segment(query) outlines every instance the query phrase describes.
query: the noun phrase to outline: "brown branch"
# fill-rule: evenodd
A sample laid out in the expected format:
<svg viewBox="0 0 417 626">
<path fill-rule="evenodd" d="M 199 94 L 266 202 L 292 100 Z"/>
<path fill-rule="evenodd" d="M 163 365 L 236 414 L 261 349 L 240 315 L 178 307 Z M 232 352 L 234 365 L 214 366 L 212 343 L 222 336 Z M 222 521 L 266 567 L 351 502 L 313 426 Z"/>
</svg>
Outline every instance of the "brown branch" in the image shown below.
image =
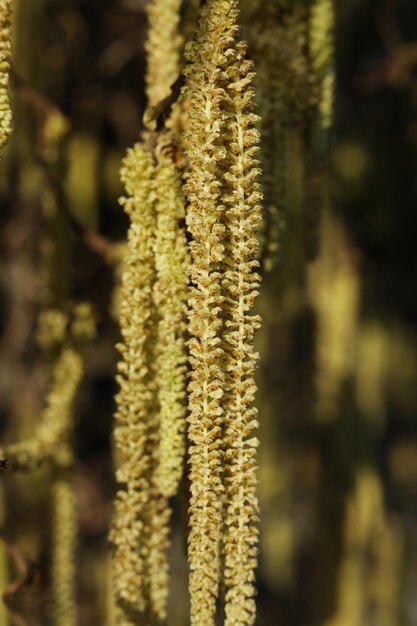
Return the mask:
<svg viewBox="0 0 417 626">
<path fill-rule="evenodd" d="M 36 564 L 22 554 L 18 547 L 11 541 L 4 531 L 0 531 L 0 540 L 2 540 L 11 558 L 18 573 L 17 578 L 10 583 L 2 593 L 2 599 L 9 613 L 9 616 L 13 624 L 17 626 L 28 626 L 27 622 L 17 610 L 11 606 L 11 601 L 16 593 L 24 586 L 33 583 L 35 572 L 37 568 Z"/>
<path fill-rule="evenodd" d="M 59 113 L 64 117 L 57 105 L 22 79 L 12 67 L 11 73 L 13 84 L 15 88 L 26 102 L 32 107 L 38 120 L 38 149 L 35 150 L 35 159 L 42 169 L 46 177 L 57 200 L 58 209 L 64 213 L 73 232 L 91 250 L 103 258 L 105 262 L 111 265 L 117 257 L 117 249 L 119 244 L 108 239 L 102 235 L 94 231 L 83 226 L 72 214 L 68 206 L 66 196 L 62 188 L 61 182 L 55 174 L 51 165 L 44 157 L 42 153 L 43 137 L 43 129 L 49 116 Z"/>
<path fill-rule="evenodd" d="M 48 163 L 43 159 L 41 155 L 37 155 L 36 160 L 43 170 L 56 199 L 58 209 L 63 212 L 73 233 L 93 252 L 102 257 L 105 262 L 110 265 L 114 264 L 114 260 L 118 258 L 117 251 L 120 243 L 114 242 L 93 230 L 86 227 L 79 222 L 73 215 L 68 205 L 66 195 L 59 180 Z"/>
<path fill-rule="evenodd" d="M 168 119 L 173 107 L 179 96 L 184 82 L 184 75 L 181 73 L 171 86 L 171 91 L 169 95 L 154 106 L 147 108 L 144 117 L 144 123 L 149 129 L 158 133 L 165 129 L 166 120 Z"/>
</svg>

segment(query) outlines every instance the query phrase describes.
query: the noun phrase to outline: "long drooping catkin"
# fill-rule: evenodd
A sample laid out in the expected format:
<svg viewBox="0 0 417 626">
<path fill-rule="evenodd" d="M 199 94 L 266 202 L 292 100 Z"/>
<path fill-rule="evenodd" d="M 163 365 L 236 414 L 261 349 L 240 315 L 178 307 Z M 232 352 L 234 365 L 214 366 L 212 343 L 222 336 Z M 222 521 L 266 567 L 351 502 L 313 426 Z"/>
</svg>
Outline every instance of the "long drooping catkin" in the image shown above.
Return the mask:
<svg viewBox="0 0 417 626">
<path fill-rule="evenodd" d="M 153 289 L 153 300 L 157 314 L 152 368 L 154 375 L 153 383 L 156 396 L 156 409 L 154 422 L 149 501 L 143 513 L 143 535 L 142 546 L 147 578 L 146 584 L 148 603 L 147 613 L 151 623 L 162 623 L 166 618 L 169 567 L 168 562 L 170 508 L 166 497 L 176 494 L 182 474 L 185 448 L 185 388 L 186 358 L 184 340 L 189 266 L 185 232 L 181 222 L 185 216 L 185 208 L 179 173 L 170 156 L 164 153 L 165 137 L 161 136 L 154 151 L 154 172 L 153 177 L 156 224 L 154 247 L 156 278 Z"/>
<path fill-rule="evenodd" d="M 225 301 L 225 325 L 223 336 L 226 369 L 224 404 L 224 481 L 226 492 L 224 544 L 225 582 L 225 626 L 252 626 L 255 620 L 254 571 L 257 562 L 258 516 L 256 462 L 256 448 L 259 442 L 254 435 L 257 425 L 257 411 L 253 404 L 256 389 L 254 378 L 257 356 L 253 348 L 254 334 L 259 325 L 259 316 L 251 314 L 260 278 L 256 271 L 258 247 L 257 233 L 260 223 L 260 204 L 261 196 L 257 179 L 260 172 L 255 159 L 260 135 L 255 128 L 258 118 L 252 112 L 253 93 L 251 85 L 253 79 L 252 64 L 245 59 L 246 45 L 239 41 L 233 51 L 233 61 L 227 71 L 227 132 L 225 136 L 227 151 L 227 172 L 223 175 L 226 235 L 225 240 L 225 270 L 222 285 Z"/>
<path fill-rule="evenodd" d="M 162 151 L 156 151 L 157 164 L 155 174 L 155 183 L 157 195 L 156 202 L 155 262 L 157 277 L 154 289 L 154 300 L 158 313 L 156 368 L 158 380 L 158 399 L 160 419 L 159 458 L 156 480 L 161 494 L 169 497 L 175 495 L 182 475 L 185 446 L 185 388 L 186 358 L 184 340 L 186 324 L 189 271 L 189 263 L 185 231 L 182 222 L 185 217 L 185 202 L 181 186 L 180 175 L 170 157 L 164 155 Z"/>
<path fill-rule="evenodd" d="M 18 471 L 30 471 L 40 466 L 56 462 L 62 445 L 67 445 L 72 429 L 72 408 L 77 390 L 83 374 L 83 354 L 86 343 L 94 336 L 95 328 L 90 305 L 86 303 L 80 303 L 75 308 L 71 320 L 64 312 L 54 309 L 49 309 L 41 316 L 38 331 L 38 339 L 44 351 L 59 346 L 59 350 L 52 367 L 50 386 L 47 393 L 45 407 L 40 418 L 39 427 L 32 438 L 7 446 L 0 451 L 9 461 L 12 469 Z"/>
<path fill-rule="evenodd" d="M 81 353 L 70 346 L 64 346 L 53 370 L 51 387 L 47 395 L 46 404 L 37 433 L 33 438 L 7 446 L 0 454 L 8 459 L 12 468 L 16 470 L 29 471 L 43 464 L 53 461 L 60 445 L 66 439 L 71 420 L 73 399 L 83 372 L 83 365 Z"/>
<path fill-rule="evenodd" d="M 149 24 L 147 41 L 145 45 L 147 56 L 146 90 L 149 105 L 153 106 L 169 95 L 171 86 L 179 74 L 180 68 L 180 52 L 182 41 L 179 31 L 181 0 L 149 0 L 146 6 Z"/>
<path fill-rule="evenodd" d="M 52 513 L 52 544 L 54 548 L 52 552 L 51 573 L 51 612 L 54 626 L 73 626 L 77 623 L 76 608 L 75 578 L 76 568 L 75 564 L 76 530 L 75 497 L 68 472 L 64 469 L 59 477 L 54 480 L 51 489 Z"/>
<path fill-rule="evenodd" d="M 241 19 L 248 37 L 248 52 L 255 63 L 256 75 L 255 80 L 257 109 L 260 115 L 262 177 L 261 181 L 264 199 L 263 207 L 264 219 L 261 232 L 262 254 L 265 270 L 271 270 L 282 264 L 284 257 L 284 245 L 287 214 L 290 208 L 291 200 L 289 178 L 289 137 L 294 128 L 301 128 L 305 120 L 306 111 L 310 106 L 310 81 L 307 54 L 307 8 L 304 2 L 289 2 L 285 0 L 242 0 L 242 15 Z"/>
<path fill-rule="evenodd" d="M 333 109 L 334 84 L 334 13 L 333 0 L 314 0 L 311 8 L 309 26 L 309 50 L 312 67 L 315 73 L 315 79 L 318 85 L 318 110 L 319 118 L 318 123 L 324 131 L 328 131 L 331 125 Z"/>
<path fill-rule="evenodd" d="M 314 92 L 309 133 L 309 144 L 306 151 L 305 170 L 305 253 L 307 260 L 312 260 L 318 255 L 319 245 L 320 216 L 326 200 L 326 188 L 327 178 L 326 174 L 330 132 L 333 110 L 334 88 L 334 13 L 333 0 L 315 0 L 311 3 L 308 25 L 308 49 Z"/>
<path fill-rule="evenodd" d="M 46 352 L 59 350 L 52 369 L 51 383 L 38 429 L 31 439 L 6 447 L 2 453 L 8 458 L 12 470 L 28 471 L 41 466 L 49 467 L 53 476 L 51 491 L 52 512 L 51 527 L 51 581 L 50 610 L 55 626 L 74 626 L 77 621 L 76 611 L 74 554 L 76 542 L 76 528 L 74 495 L 70 480 L 70 469 L 72 461 L 73 403 L 83 372 L 83 354 L 86 342 L 94 336 L 95 326 L 89 304 L 83 303 L 76 306 L 71 317 L 59 310 L 49 309 L 42 314 L 39 322 L 38 339 L 41 346 Z"/>
<path fill-rule="evenodd" d="M 115 436 L 118 453 L 117 480 L 124 484 L 116 499 L 112 538 L 114 546 L 114 587 L 117 601 L 127 623 L 131 615 L 143 614 L 144 618 L 160 622 L 166 618 L 166 604 L 168 589 L 169 508 L 167 498 L 175 493 L 181 476 L 185 443 L 185 353 L 184 340 L 188 273 L 186 239 L 181 223 L 185 210 L 178 172 L 170 156 L 159 149 L 160 139 L 154 149 L 139 143 L 128 154 L 122 174 L 129 198 L 123 201 L 131 221 L 128 237 L 128 251 L 122 285 L 120 319 L 124 343 L 119 347 L 123 358 L 119 366 L 120 371 Z"/>
<path fill-rule="evenodd" d="M 189 436 L 190 440 L 191 492 L 189 551 L 191 607 L 191 623 L 196 626 L 211 626 L 214 622 L 219 576 L 219 542 L 224 529 L 226 604 L 226 624 L 252 624 L 255 614 L 253 581 L 256 562 L 257 512 L 255 461 L 257 440 L 250 434 L 256 426 L 255 411 L 251 406 L 255 390 L 253 378 L 256 357 L 253 351 L 253 335 L 259 323 L 257 318 L 248 314 L 252 307 L 259 278 L 254 271 L 258 246 L 256 235 L 260 220 L 260 194 L 256 179 L 259 172 L 254 156 L 259 135 L 254 126 L 257 120 L 251 111 L 253 95 L 250 86 L 253 76 L 250 63 L 245 60 L 245 44 L 237 40 L 237 3 L 229 0 L 214 0 L 203 5 L 195 41 L 187 49 L 186 85 L 185 96 L 188 102 L 187 153 L 190 162 L 185 186 L 189 202 L 187 223 L 192 236 L 192 295 L 190 299 L 190 358 L 191 366 Z M 225 477 L 223 482 L 221 464 L 224 460 Z"/>
<path fill-rule="evenodd" d="M 189 328 L 191 336 L 189 343 L 191 371 L 189 387 L 189 446 L 191 484 L 189 550 L 191 613 L 191 625 L 196 626 L 213 626 L 219 587 L 219 563 L 222 520 L 221 516 L 223 487 L 221 478 L 222 418 L 223 411 L 221 403 L 224 384 L 222 333 L 222 308 L 224 300 L 221 288 L 224 254 L 224 209 L 221 197 L 221 174 L 225 156 L 223 137 L 225 115 L 221 106 L 224 96 L 222 70 L 229 64 L 228 53 L 236 28 L 235 23 L 228 18 L 231 2 L 220 0 L 209 0 L 201 10 L 195 41 L 186 47 L 186 82 L 185 97 L 188 103 L 188 121 L 186 142 L 189 165 L 185 187 L 188 200 L 187 224 L 193 239 L 190 246 L 192 259 Z"/>
<path fill-rule="evenodd" d="M 0 0 L 0 150 L 6 143 L 12 130 L 12 115 L 9 97 L 9 77 L 11 53 L 11 17 L 13 0 Z"/>
<path fill-rule="evenodd" d="M 152 183 L 153 165 L 151 156 L 141 144 L 137 144 L 127 153 L 121 173 L 128 197 L 123 199 L 122 203 L 130 218 L 130 226 L 128 234 L 128 250 L 122 284 L 122 295 L 120 313 L 120 322 L 123 341 L 118 347 L 122 357 L 118 367 L 119 371 L 118 381 L 120 388 L 117 398 L 116 424 L 114 432 L 117 456 L 116 480 L 121 484 L 115 500 L 115 506 L 111 537 L 114 549 L 113 558 L 113 578 L 116 600 L 122 611 L 142 613 L 145 609 L 144 586 L 144 559 L 140 549 L 143 526 L 142 513 L 149 499 L 150 477 L 152 458 L 150 432 L 153 428 L 155 410 L 154 393 L 148 383 L 152 375 L 149 366 L 149 356 L 152 351 L 152 340 L 155 321 L 152 299 L 152 290 L 155 279 L 154 250 L 155 216 Z"/>
</svg>

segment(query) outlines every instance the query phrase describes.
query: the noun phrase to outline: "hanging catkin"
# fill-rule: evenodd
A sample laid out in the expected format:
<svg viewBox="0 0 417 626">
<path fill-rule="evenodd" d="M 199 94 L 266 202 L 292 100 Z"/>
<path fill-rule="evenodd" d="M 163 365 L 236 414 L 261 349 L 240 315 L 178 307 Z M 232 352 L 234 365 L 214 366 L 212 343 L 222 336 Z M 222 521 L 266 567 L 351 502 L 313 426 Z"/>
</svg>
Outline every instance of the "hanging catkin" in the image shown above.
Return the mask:
<svg viewBox="0 0 417 626">
<path fill-rule="evenodd" d="M 13 0 L 0 0 L 0 149 L 4 147 L 8 139 L 12 129 L 12 115 L 9 97 L 9 77 L 11 53 L 11 19 Z"/>
<path fill-rule="evenodd" d="M 185 234 L 180 224 L 185 212 L 178 171 L 170 158 L 160 149 L 158 141 L 154 151 L 143 144 L 137 144 L 128 154 L 122 174 L 130 198 L 123 201 L 131 220 L 128 238 L 128 252 L 122 286 L 120 319 L 124 343 L 120 347 L 123 359 L 119 366 L 121 388 L 117 398 L 118 407 L 115 434 L 119 455 L 118 480 L 126 485 L 119 493 L 116 502 L 112 536 L 114 547 L 115 590 L 119 605 L 128 607 L 126 615 L 132 610 L 158 621 L 165 620 L 168 586 L 169 508 L 167 498 L 176 492 L 182 471 L 185 442 L 185 355 L 184 340 L 188 269 Z M 135 550 L 130 549 L 130 541 L 135 541 Z M 129 500 L 135 504 L 129 511 Z"/>
<path fill-rule="evenodd" d="M 150 437 L 155 413 L 154 394 L 148 384 L 152 374 L 149 367 L 149 358 L 152 348 L 150 340 L 153 336 L 154 318 L 152 299 L 152 290 L 155 279 L 154 256 L 154 237 L 156 221 L 152 195 L 152 181 L 153 165 L 151 156 L 141 144 L 136 144 L 126 155 L 121 174 L 128 196 L 121 201 L 130 218 L 130 225 L 128 233 L 128 249 L 121 291 L 120 323 L 123 342 L 118 346 L 121 356 L 118 379 L 120 389 L 117 398 L 116 424 L 114 432 L 118 465 L 115 477 L 120 485 L 115 501 L 115 507 L 111 535 L 114 549 L 113 558 L 113 580 L 116 600 L 128 624 L 128 612 L 141 613 L 145 610 L 144 585 L 144 559 L 141 550 L 141 539 L 143 524 L 141 517 L 149 499 L 152 441 Z"/>
<path fill-rule="evenodd" d="M 41 417 L 39 429 L 33 438 L 7 446 L 0 454 L 6 456 L 13 470 L 30 471 L 43 464 L 47 464 L 54 459 L 58 447 L 66 437 L 72 414 L 72 407 L 74 396 L 79 384 L 83 371 L 82 355 L 71 346 L 63 346 L 62 351 L 53 369 L 51 387 L 47 394 L 46 405 Z"/>
<path fill-rule="evenodd" d="M 256 418 L 257 411 L 253 404 L 256 388 L 254 378 L 257 356 L 253 349 L 254 334 L 260 323 L 259 316 L 251 314 L 260 279 L 256 271 L 258 247 L 257 233 L 261 218 L 260 205 L 261 196 L 257 179 L 260 172 L 254 157 L 258 149 L 259 133 L 255 128 L 258 118 L 252 112 L 253 93 L 251 85 L 254 76 L 251 62 L 245 59 L 246 49 L 244 42 L 238 42 L 233 50 L 233 59 L 227 71 L 227 133 L 225 137 L 227 149 L 227 171 L 223 177 L 226 234 L 225 241 L 225 270 L 222 286 L 225 299 L 225 326 L 223 336 L 225 354 L 224 435 L 224 481 L 226 492 L 224 542 L 225 558 L 225 626 L 252 626 L 255 620 L 254 571 L 257 562 L 258 518 L 256 448 L 259 442 L 253 434 L 258 425 Z M 232 10 L 231 17 L 236 20 L 236 11 Z"/>
<path fill-rule="evenodd" d="M 311 8 L 309 26 L 309 48 L 311 63 L 318 86 L 318 124 L 325 132 L 328 131 L 331 125 L 333 109 L 334 83 L 334 13 L 333 0 L 314 0 Z"/>
<path fill-rule="evenodd" d="M 189 345 L 191 371 L 189 387 L 189 425 L 188 429 L 191 485 L 189 548 L 191 619 L 192 626 L 211 626 L 214 622 L 219 586 L 219 564 L 222 521 L 221 512 L 223 487 L 221 479 L 222 413 L 221 398 L 223 394 L 224 374 L 222 367 L 223 350 L 221 346 L 223 296 L 221 291 L 222 265 L 224 258 L 224 231 L 221 192 L 220 167 L 225 157 L 222 134 L 224 118 L 220 105 L 224 97 L 221 71 L 228 63 L 227 52 L 236 27 L 228 18 L 230 3 L 210 0 L 202 7 L 195 39 L 186 49 L 186 79 L 185 98 L 188 104 L 188 125 L 185 139 L 189 164 L 185 187 L 188 198 L 187 225 L 193 239 L 190 246 L 192 260 L 189 323 L 190 340 Z"/>
<path fill-rule="evenodd" d="M 285 239 L 287 215 L 291 208 L 290 179 L 290 134 L 303 126 L 306 110 L 310 105 L 310 83 L 306 44 L 307 40 L 307 20 L 308 14 L 305 2 L 289 2 L 285 0 L 242 0 L 242 13 L 241 20 L 248 38 L 248 51 L 255 64 L 256 75 L 255 80 L 257 109 L 261 118 L 260 126 L 261 140 L 260 160 L 262 164 L 263 222 L 260 235 L 263 266 L 265 270 L 269 271 L 282 265 L 285 258 L 284 243 Z"/>
<path fill-rule="evenodd" d="M 52 479 L 50 490 L 52 514 L 50 540 L 51 561 L 49 610 L 55 626 L 74 626 L 77 621 L 75 585 L 75 562 L 76 532 L 75 499 L 70 474 L 72 461 L 73 403 L 83 372 L 83 354 L 86 344 L 95 335 L 95 327 L 90 305 L 84 302 L 76 306 L 71 317 L 61 311 L 54 309 L 48 309 L 41 315 L 38 331 L 38 340 L 45 353 L 58 352 L 52 369 L 51 382 L 46 401 L 46 406 L 40 420 L 40 427 L 31 439 L 6 447 L 2 453 L 8 458 L 12 471 L 28 471 L 41 466 L 49 469 Z"/>
<path fill-rule="evenodd" d="M 258 245 L 256 236 L 260 218 L 257 162 L 254 158 L 259 135 L 254 126 L 257 120 L 251 111 L 253 95 L 250 86 L 253 76 L 250 63 L 245 60 L 246 45 L 237 39 L 238 28 L 236 2 L 228 0 L 212 0 L 202 6 L 195 41 L 185 49 L 187 62 L 185 98 L 188 104 L 188 121 L 186 141 L 189 164 L 185 186 L 188 199 L 187 225 L 192 236 L 192 291 L 189 316 L 191 379 L 189 387 L 189 440 L 191 492 L 189 550 L 191 609 L 191 625 L 210 626 L 214 624 L 219 584 L 222 533 L 224 529 L 226 604 L 226 624 L 252 624 L 255 612 L 253 586 L 257 536 L 256 528 L 257 510 L 255 464 L 256 439 L 251 435 L 256 423 L 251 405 L 255 389 L 253 378 L 255 357 L 251 343 L 259 319 L 247 315 L 253 304 L 259 278 L 254 271 Z M 226 475 L 222 481 L 222 462 Z"/>
<path fill-rule="evenodd" d="M 311 261 L 317 257 L 319 246 L 320 217 L 326 200 L 327 182 L 327 159 L 329 148 L 330 129 L 332 121 L 335 77 L 334 72 L 334 13 L 333 0 L 314 0 L 311 5 L 308 26 L 308 48 L 314 94 L 309 132 L 309 143 L 306 147 L 305 170 L 305 253 L 306 259 Z"/>
<path fill-rule="evenodd" d="M 52 544 L 54 548 L 52 552 L 51 573 L 51 612 L 54 626 L 75 626 L 77 622 L 75 582 L 76 568 L 75 564 L 76 528 L 75 497 L 69 476 L 65 470 L 54 481 L 51 488 L 52 514 Z"/>
<path fill-rule="evenodd" d="M 169 95 L 171 86 L 179 74 L 180 56 L 182 41 L 179 31 L 181 0 L 150 0 L 146 6 L 149 24 L 147 40 L 145 45 L 147 56 L 146 91 L 149 106 L 154 106 Z"/>
<path fill-rule="evenodd" d="M 182 222 L 185 217 L 185 204 L 179 174 L 169 155 L 165 155 L 163 149 L 157 149 L 156 154 L 157 165 L 155 173 L 156 209 L 155 261 L 157 276 L 154 292 L 154 299 L 159 319 L 157 334 L 156 368 L 158 379 L 158 399 L 160 418 L 160 458 L 157 470 L 157 481 L 161 494 L 169 497 L 175 495 L 182 475 L 185 446 L 185 387 L 186 359 L 184 340 L 186 325 L 189 267 L 186 237 Z"/>
</svg>

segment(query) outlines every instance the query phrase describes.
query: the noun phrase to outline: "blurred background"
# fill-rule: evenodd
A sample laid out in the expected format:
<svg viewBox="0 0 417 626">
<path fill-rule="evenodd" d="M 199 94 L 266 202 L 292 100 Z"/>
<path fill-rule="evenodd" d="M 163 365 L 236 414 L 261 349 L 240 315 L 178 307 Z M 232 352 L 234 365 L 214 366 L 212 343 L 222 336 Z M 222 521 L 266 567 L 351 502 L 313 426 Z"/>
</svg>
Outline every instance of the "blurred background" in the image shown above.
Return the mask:
<svg viewBox="0 0 417 626">
<path fill-rule="evenodd" d="M 319 254 L 311 261 L 305 253 L 302 128 L 293 127 L 288 137 L 288 193 L 282 258 L 265 272 L 258 307 L 265 323 L 257 338 L 261 359 L 259 368 L 261 544 L 258 578 L 258 626 L 415 626 L 417 622 L 417 58 L 417 6 L 414 0 L 336 0 L 336 98 L 327 177 L 323 175 Z M 45 309 L 87 300 L 93 304 L 98 333 L 86 356 L 86 373 L 76 400 L 74 484 L 78 518 L 77 583 L 80 626 L 110 625 L 107 595 L 108 530 L 113 492 L 111 430 L 114 407 L 117 329 L 117 267 L 128 222 L 117 200 L 123 191 L 119 179 L 120 161 L 143 129 L 146 19 L 143 0 L 15 0 L 12 71 L 14 131 L 0 167 L 0 426 L 3 445 L 29 437 L 36 431 L 45 396 L 48 364 L 37 339 L 39 314 Z M 49 481 L 46 469 L 23 475 L 5 475 L 1 483 L 0 584 L 8 593 L 9 610 L 0 606 L 0 624 L 48 625 L 45 609 L 48 603 Z M 169 626 L 186 626 L 188 611 L 186 547 L 187 481 L 175 501 Z"/>
</svg>

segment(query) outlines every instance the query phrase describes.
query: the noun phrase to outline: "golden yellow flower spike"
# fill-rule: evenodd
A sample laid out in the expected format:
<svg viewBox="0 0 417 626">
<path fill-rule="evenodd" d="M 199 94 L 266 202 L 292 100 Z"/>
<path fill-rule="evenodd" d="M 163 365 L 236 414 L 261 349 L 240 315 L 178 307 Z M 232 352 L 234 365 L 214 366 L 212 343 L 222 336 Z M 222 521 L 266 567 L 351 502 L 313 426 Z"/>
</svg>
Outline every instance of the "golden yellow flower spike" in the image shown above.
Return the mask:
<svg viewBox="0 0 417 626">
<path fill-rule="evenodd" d="M 58 446 L 63 442 L 66 437 L 72 413 L 72 407 L 74 396 L 79 384 L 83 371 L 82 357 L 79 351 L 70 346 L 65 346 L 62 351 L 53 370 L 51 387 L 47 395 L 46 404 L 36 436 L 31 439 L 9 445 L 0 454 L 7 458 L 13 470 L 29 471 L 41 465 L 54 460 Z"/>
<path fill-rule="evenodd" d="M 13 0 L 0 0 L 0 149 L 6 144 L 12 129 L 12 115 L 9 97 L 9 78 L 11 51 L 11 17 Z"/>
<path fill-rule="evenodd" d="M 42 465 L 49 468 L 54 475 L 51 490 L 52 511 L 51 556 L 51 587 L 50 610 L 55 626 L 75 626 L 77 621 L 75 591 L 75 571 L 74 556 L 76 540 L 75 502 L 69 474 L 72 461 L 71 440 L 73 423 L 72 410 L 74 399 L 83 371 L 83 349 L 86 342 L 94 336 L 95 326 L 89 305 L 85 303 L 76 306 L 72 319 L 60 311 L 51 309 L 44 312 L 39 323 L 38 340 L 45 351 L 60 348 L 57 360 L 52 371 L 52 379 L 40 425 L 33 438 L 7 447 L 4 452 L 10 462 L 11 469 L 27 471 Z"/>
<path fill-rule="evenodd" d="M 334 13 L 333 0 L 313 0 L 310 10 L 308 26 L 308 43 L 309 61 L 312 72 L 312 89 L 314 93 L 309 133 L 310 135 L 305 162 L 305 239 L 304 246 L 306 259 L 310 261 L 317 257 L 319 247 L 320 215 L 326 201 L 327 169 L 327 159 L 329 147 L 329 138 L 332 119 L 334 92 Z"/>
<path fill-rule="evenodd" d="M 115 439 L 119 456 L 118 481 L 124 484 L 116 499 L 112 538 L 114 546 L 114 589 L 123 620 L 142 618 L 162 622 L 166 617 L 166 603 L 168 592 L 169 507 L 167 497 L 175 494 L 181 477 L 185 444 L 185 353 L 184 340 L 188 275 L 187 247 L 183 225 L 185 210 L 179 176 L 170 155 L 166 153 L 166 138 L 162 135 L 151 150 L 151 135 L 146 144 L 138 144 L 129 152 L 121 174 L 130 197 L 123 202 L 131 220 L 128 238 L 128 250 L 122 284 L 120 319 L 124 344 L 120 347 L 123 359 L 119 366 L 120 391 L 117 400 Z"/>
<path fill-rule="evenodd" d="M 152 157 L 141 144 L 137 144 L 127 153 L 121 173 L 128 197 L 121 200 L 131 221 L 128 233 L 128 249 L 121 291 L 120 323 L 123 343 L 118 346 L 122 357 L 118 367 L 120 389 L 116 399 L 117 403 L 116 424 L 114 434 L 118 459 L 116 477 L 121 485 L 117 494 L 111 536 L 114 549 L 113 558 L 113 578 L 116 600 L 127 624 L 131 612 L 141 614 L 145 611 L 144 582 L 144 556 L 140 551 L 143 527 L 142 515 L 150 495 L 150 482 L 155 414 L 154 390 L 148 383 L 153 379 L 149 366 L 149 356 L 153 351 L 154 326 L 155 322 L 152 300 L 152 290 L 155 279 L 154 256 L 154 236 L 156 223 L 152 182 L 153 168 Z"/>
<path fill-rule="evenodd" d="M 65 470 L 61 470 L 63 474 L 54 480 L 51 495 L 53 512 L 52 513 L 52 537 L 51 542 L 53 546 L 51 568 L 51 614 L 54 626 L 75 626 L 77 622 L 76 607 L 75 578 L 76 569 L 75 564 L 76 533 L 75 498 L 69 476 Z"/>
<path fill-rule="evenodd" d="M 185 445 L 185 381 L 186 359 L 184 341 L 186 322 L 188 273 L 189 267 L 185 234 L 181 221 L 185 216 L 185 209 L 179 174 L 170 156 L 165 153 L 166 138 L 162 134 L 158 140 L 154 154 L 155 164 L 153 179 L 156 222 L 154 253 L 155 259 L 156 279 L 153 290 L 153 299 L 157 314 L 157 322 L 152 363 L 153 378 L 152 385 L 156 392 L 156 405 L 154 425 L 149 499 L 142 516 L 143 526 L 142 548 L 146 572 L 146 593 L 148 601 L 147 614 L 151 622 L 162 623 L 166 618 L 169 568 L 168 561 L 170 510 L 167 497 L 177 492 L 183 468 Z"/>
<path fill-rule="evenodd" d="M 319 118 L 320 126 L 327 131 L 331 126 L 333 107 L 334 84 L 334 13 L 333 0 L 314 0 L 311 8 L 309 28 L 309 49 L 312 67 L 315 73 L 319 91 L 319 100 L 318 104 Z"/>
<path fill-rule="evenodd" d="M 191 372 L 189 387 L 189 435 L 190 477 L 191 483 L 189 549 L 191 612 L 191 626 L 213 626 L 219 587 L 219 565 L 222 522 L 221 516 L 223 487 L 221 479 L 222 413 L 221 399 L 224 385 L 223 352 L 221 345 L 223 299 L 221 288 L 221 264 L 224 259 L 224 227 L 223 222 L 224 210 L 221 199 L 221 171 L 218 166 L 225 160 L 225 149 L 223 145 L 224 114 L 220 106 L 224 95 L 221 71 L 228 65 L 228 50 L 237 26 L 229 16 L 232 3 L 221 0 L 210 0 L 202 7 L 195 40 L 186 47 L 185 90 L 184 95 L 188 105 L 188 120 L 185 140 L 189 166 L 185 187 L 189 202 L 187 224 L 193 239 L 190 248 L 192 257 L 189 326 L 191 337 L 189 344 Z"/>
<path fill-rule="evenodd" d="M 259 316 L 251 314 L 260 279 L 256 272 L 258 247 L 257 232 L 261 221 L 260 194 L 257 178 L 260 172 L 255 157 L 260 136 L 255 127 L 258 119 L 252 112 L 253 94 L 251 84 L 254 76 L 251 62 L 245 59 L 246 47 L 245 42 L 238 42 L 233 51 L 233 61 L 227 71 L 227 124 L 226 145 L 228 157 L 227 171 L 224 175 L 224 196 L 226 233 L 225 242 L 225 270 L 222 286 L 225 299 L 225 327 L 223 336 L 226 376 L 224 400 L 224 481 L 226 492 L 224 541 L 225 585 L 225 626 L 252 626 L 255 620 L 254 571 L 257 562 L 258 518 L 256 459 L 257 438 L 253 435 L 258 425 L 256 418 L 257 411 L 253 404 L 256 388 L 254 377 L 258 357 L 253 348 L 254 334 L 260 323 Z"/>
<path fill-rule="evenodd" d="M 7 446 L 0 451 L 0 458 L 4 455 L 8 460 L 12 470 L 27 471 L 56 462 L 62 445 L 67 445 L 68 437 L 72 427 L 72 408 L 74 397 L 83 374 L 83 355 L 85 343 L 94 336 L 95 328 L 90 305 L 86 303 L 82 303 L 75 308 L 72 321 L 65 314 L 60 311 L 52 309 L 45 312 L 41 318 L 38 331 L 38 339 L 44 349 L 49 349 L 55 344 L 61 344 L 58 356 L 52 370 L 50 388 L 47 394 L 45 408 L 41 416 L 39 428 L 32 438 Z"/>
<path fill-rule="evenodd" d="M 254 156 L 259 135 L 254 126 L 257 120 L 251 111 L 253 95 L 250 86 L 253 76 L 251 63 L 245 60 L 246 45 L 237 40 L 237 3 L 229 0 L 211 0 L 202 7 L 196 40 L 185 50 L 187 60 L 185 97 L 188 102 L 187 153 L 189 164 L 185 187 L 189 202 L 187 223 L 192 236 L 192 295 L 190 299 L 190 360 L 191 364 L 189 436 L 190 440 L 191 488 L 189 552 L 190 573 L 191 621 L 193 626 L 211 626 L 214 622 L 219 580 L 219 551 L 224 513 L 225 549 L 226 625 L 253 624 L 255 609 L 253 597 L 254 568 L 256 564 L 257 512 L 255 461 L 256 438 L 250 435 L 256 426 L 255 411 L 251 406 L 255 389 L 253 378 L 256 357 L 252 348 L 253 334 L 259 323 L 258 318 L 247 314 L 252 307 L 259 278 L 255 271 L 258 246 L 256 235 L 260 220 L 260 194 L 256 179 L 259 172 Z M 225 480 L 220 479 L 224 444 Z"/>
<path fill-rule="evenodd" d="M 179 31 L 181 0 L 149 0 L 146 6 L 148 18 L 148 35 L 145 47 L 147 55 L 147 70 L 146 77 L 148 105 L 153 107 L 169 95 L 171 86 L 179 74 L 180 68 L 180 53 L 182 41 Z"/>
<path fill-rule="evenodd" d="M 250 57 L 254 60 L 256 73 L 255 84 L 257 108 L 260 115 L 262 177 L 261 181 L 264 198 L 264 220 L 261 233 L 263 266 L 265 270 L 269 271 L 283 264 L 286 224 L 286 216 L 291 204 L 290 183 L 290 134 L 297 128 L 303 128 L 306 112 L 310 106 L 310 79 L 307 52 L 307 29 L 308 14 L 306 3 L 302 2 L 242 0 L 242 15 L 241 19 L 248 37 L 248 49 Z"/>
<path fill-rule="evenodd" d="M 176 494 L 182 474 L 185 446 L 185 377 L 187 357 L 185 353 L 184 336 L 186 328 L 189 264 L 186 237 L 182 222 L 185 217 L 185 204 L 179 174 L 171 159 L 161 151 L 157 151 L 158 162 L 155 173 L 155 184 L 158 194 L 156 202 L 157 221 L 155 243 L 155 259 L 157 279 L 154 289 L 154 299 L 158 312 L 159 321 L 157 333 L 156 368 L 158 383 L 158 397 L 160 417 L 160 456 L 157 471 L 157 482 L 161 494 L 170 497 Z"/>
</svg>

